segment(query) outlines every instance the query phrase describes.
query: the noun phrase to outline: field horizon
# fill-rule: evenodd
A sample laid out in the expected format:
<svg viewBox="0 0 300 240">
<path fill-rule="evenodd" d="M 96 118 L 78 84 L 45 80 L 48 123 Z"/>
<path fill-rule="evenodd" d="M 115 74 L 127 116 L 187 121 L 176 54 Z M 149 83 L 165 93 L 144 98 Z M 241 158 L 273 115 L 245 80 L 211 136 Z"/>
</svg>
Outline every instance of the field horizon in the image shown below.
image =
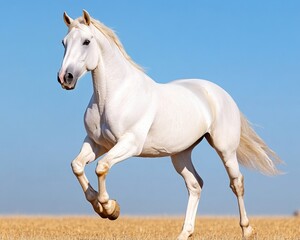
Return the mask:
<svg viewBox="0 0 300 240">
<path fill-rule="evenodd" d="M 8 215 L 0 216 L 0 240 L 74 240 L 99 240 L 128 240 L 175 239 L 179 233 L 185 216 L 121 216 L 117 221 L 111 221 L 100 218 L 96 216 L 78 215 L 74 216 L 66 215 L 54 216 L 50 215 Z M 250 216 L 250 221 L 256 232 L 254 239 L 283 240 L 281 239 L 294 240 L 300 240 L 300 218 L 292 216 Z M 239 226 L 239 220 L 237 216 L 197 216 L 195 230 L 191 240 L 207 240 L 211 239 L 226 240 L 230 240 L 241 239 L 241 230 Z"/>
</svg>

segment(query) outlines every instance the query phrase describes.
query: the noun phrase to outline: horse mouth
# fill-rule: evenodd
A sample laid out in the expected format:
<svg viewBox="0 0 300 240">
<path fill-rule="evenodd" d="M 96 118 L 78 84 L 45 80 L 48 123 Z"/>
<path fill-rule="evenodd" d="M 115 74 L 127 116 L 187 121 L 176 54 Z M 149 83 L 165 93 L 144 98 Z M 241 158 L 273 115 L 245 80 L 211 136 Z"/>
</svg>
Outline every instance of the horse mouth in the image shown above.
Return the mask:
<svg viewBox="0 0 300 240">
<path fill-rule="evenodd" d="M 71 90 L 75 89 L 77 81 L 73 80 L 73 81 L 69 83 L 65 81 L 61 83 L 62 82 L 59 82 L 62 88 L 66 90 Z"/>
<path fill-rule="evenodd" d="M 62 82 L 61 87 L 66 90 L 71 90 L 75 89 L 76 83 L 71 85 L 68 85 L 64 83 L 63 84 Z"/>
<path fill-rule="evenodd" d="M 71 90 L 75 89 L 75 85 L 77 84 L 72 85 L 74 86 L 70 86 L 62 84 L 61 83 L 62 88 L 66 90 Z"/>
</svg>

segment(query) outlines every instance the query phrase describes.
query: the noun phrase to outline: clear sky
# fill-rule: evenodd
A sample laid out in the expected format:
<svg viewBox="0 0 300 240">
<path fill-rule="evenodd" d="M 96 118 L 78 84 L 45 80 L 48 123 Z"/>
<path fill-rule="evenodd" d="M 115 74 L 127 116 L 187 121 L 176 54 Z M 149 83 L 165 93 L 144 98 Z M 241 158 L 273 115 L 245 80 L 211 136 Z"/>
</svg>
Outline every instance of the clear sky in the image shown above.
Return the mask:
<svg viewBox="0 0 300 240">
<path fill-rule="evenodd" d="M 93 214 L 93 210 L 85 198 L 77 181 L 70 168 L 70 163 L 79 151 L 85 135 L 83 115 L 92 93 L 91 77 L 89 73 L 77 84 L 75 91 L 65 91 L 59 85 L 56 78 L 62 59 L 64 50 L 61 41 L 67 30 L 62 18 L 64 10 L 75 19 L 82 14 L 82 9 L 86 9 L 91 15 L 116 31 L 129 55 L 138 63 L 144 67 L 152 78 L 161 83 L 180 78 L 203 78 L 217 83 L 230 93 L 261 136 L 281 157 L 287 164 L 279 167 L 287 173 L 281 176 L 270 177 L 242 168 L 245 179 L 246 194 L 245 198 L 248 214 L 288 215 L 300 207 L 300 146 L 299 142 L 300 98 L 300 1 L 262 1 L 258 0 L 246 1 L 197 0 L 183 1 L 116 1 L 71 1 L 67 0 L 39 1 L 20 1 L 12 0 L 1 3 L 0 64 L 1 68 L 0 107 L 1 111 L 0 144 L 0 214 Z M 187 194 L 182 178 L 175 172 L 169 158 L 153 159 L 132 158 L 113 167 L 108 178 L 108 190 L 112 198 L 118 200 L 123 214 L 142 215 L 184 214 L 186 208 Z M 229 182 L 221 161 L 213 150 L 204 141 L 193 153 L 194 165 L 205 182 L 197 214 L 238 214 L 236 199 L 229 187 Z M 86 167 L 87 175 L 96 188 L 95 163 Z"/>
</svg>

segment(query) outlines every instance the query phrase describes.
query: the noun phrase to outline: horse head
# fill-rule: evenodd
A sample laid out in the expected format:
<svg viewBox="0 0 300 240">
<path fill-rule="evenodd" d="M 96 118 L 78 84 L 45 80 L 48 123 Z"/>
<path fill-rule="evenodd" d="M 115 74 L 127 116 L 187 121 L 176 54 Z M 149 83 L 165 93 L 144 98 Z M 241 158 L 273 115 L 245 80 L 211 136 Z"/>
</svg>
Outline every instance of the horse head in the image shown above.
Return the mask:
<svg viewBox="0 0 300 240">
<path fill-rule="evenodd" d="M 64 89 L 70 90 L 74 89 L 78 80 L 88 71 L 94 70 L 97 66 L 99 61 L 99 48 L 97 44 L 97 41 L 94 35 L 91 22 L 91 17 L 87 11 L 83 10 L 83 16 L 79 18 L 74 20 L 68 16 L 65 11 L 63 17 L 64 21 L 68 28 L 68 32 L 62 41 L 65 51 L 63 60 L 61 68 L 58 74 L 58 81 Z"/>
</svg>

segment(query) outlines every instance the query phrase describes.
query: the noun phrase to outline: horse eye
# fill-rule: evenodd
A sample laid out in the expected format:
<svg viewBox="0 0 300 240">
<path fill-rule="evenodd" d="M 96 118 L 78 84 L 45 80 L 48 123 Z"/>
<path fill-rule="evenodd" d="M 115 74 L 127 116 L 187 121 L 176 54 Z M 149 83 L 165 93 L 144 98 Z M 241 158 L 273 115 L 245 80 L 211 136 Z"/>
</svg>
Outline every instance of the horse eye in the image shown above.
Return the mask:
<svg viewBox="0 0 300 240">
<path fill-rule="evenodd" d="M 91 41 L 86 39 L 83 43 L 83 45 L 89 45 L 90 42 Z"/>
</svg>

